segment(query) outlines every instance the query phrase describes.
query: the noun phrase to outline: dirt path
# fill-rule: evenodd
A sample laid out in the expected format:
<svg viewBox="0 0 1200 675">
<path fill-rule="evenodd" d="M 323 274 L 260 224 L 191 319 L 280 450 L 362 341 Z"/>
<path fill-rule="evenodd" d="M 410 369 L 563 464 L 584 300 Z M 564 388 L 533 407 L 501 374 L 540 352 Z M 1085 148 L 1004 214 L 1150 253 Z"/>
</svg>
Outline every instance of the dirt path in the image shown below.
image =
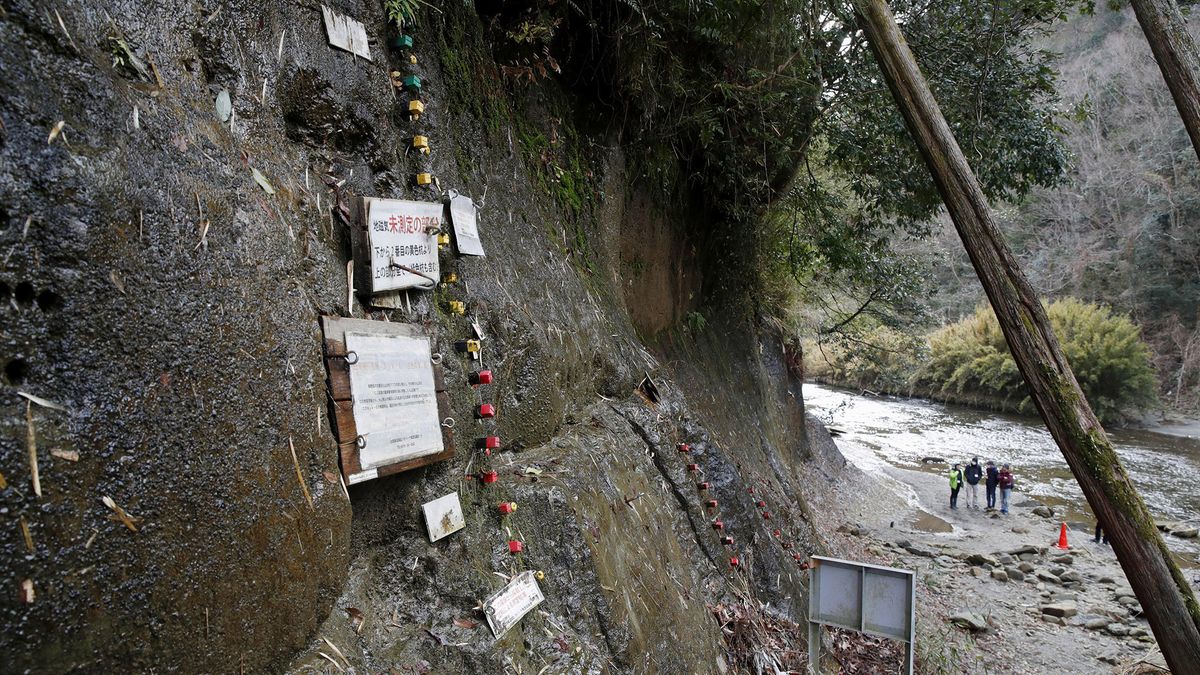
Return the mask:
<svg viewBox="0 0 1200 675">
<path fill-rule="evenodd" d="M 1121 672 L 1121 668 L 1144 658 L 1162 663 L 1156 646 L 1127 581 L 1110 547 L 1092 542 L 1092 532 L 1069 532 L 1070 550 L 1054 549 L 1060 521 L 1033 514 L 1037 503 L 1016 492 L 1008 516 L 963 507 L 951 512 L 948 506 L 948 487 L 940 477 L 890 466 L 869 475 L 849 465 L 822 500 L 830 522 L 841 519 L 829 539 L 845 556 L 869 559 L 918 572 L 919 642 L 924 642 L 928 653 L 941 652 L 931 665 L 961 672 L 1014 673 L 1078 673 Z M 975 628 L 946 629 L 955 614 L 964 615 L 959 624 L 977 623 Z M 972 635 L 976 648 L 965 647 L 959 635 Z M 1195 570 L 1185 571 L 1195 586 L 1200 584 Z"/>
</svg>

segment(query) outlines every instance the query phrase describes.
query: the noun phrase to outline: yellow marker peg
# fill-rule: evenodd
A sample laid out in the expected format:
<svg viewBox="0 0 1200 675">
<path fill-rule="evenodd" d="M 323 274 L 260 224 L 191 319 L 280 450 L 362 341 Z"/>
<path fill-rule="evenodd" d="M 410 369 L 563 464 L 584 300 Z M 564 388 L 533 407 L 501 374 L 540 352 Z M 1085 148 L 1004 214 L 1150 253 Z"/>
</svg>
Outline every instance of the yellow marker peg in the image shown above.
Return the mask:
<svg viewBox="0 0 1200 675">
<path fill-rule="evenodd" d="M 422 101 L 418 100 L 411 100 L 408 106 L 409 113 L 411 121 L 419 119 L 424 110 L 424 105 Z"/>
<path fill-rule="evenodd" d="M 412 140 L 412 147 L 424 154 L 429 154 L 430 152 L 429 141 L 427 136 L 419 135 L 415 135 Z"/>
<path fill-rule="evenodd" d="M 449 301 L 448 305 L 449 305 L 450 312 L 456 315 L 461 315 L 465 314 L 465 303 L 461 301 Z"/>
<path fill-rule="evenodd" d="M 447 284 L 454 283 L 458 282 L 458 275 L 454 272 L 448 272 L 443 279 L 443 283 Z"/>
<path fill-rule="evenodd" d="M 437 242 L 439 247 L 444 247 L 450 245 L 450 238 L 448 233 L 439 233 L 437 236 Z"/>
<path fill-rule="evenodd" d="M 416 55 L 411 55 L 410 54 L 409 59 L 410 64 L 417 64 L 417 59 Z"/>
<path fill-rule="evenodd" d="M 432 183 L 432 175 L 429 173 L 417 173 L 416 176 L 416 185 L 428 185 Z"/>
<path fill-rule="evenodd" d="M 540 581 L 544 580 L 545 576 L 544 572 L 540 570 L 539 570 L 535 572 L 535 579 L 539 581 Z"/>
<path fill-rule="evenodd" d="M 466 351 L 469 353 L 478 353 L 481 349 L 481 345 L 480 341 L 476 340 L 466 340 Z"/>
</svg>

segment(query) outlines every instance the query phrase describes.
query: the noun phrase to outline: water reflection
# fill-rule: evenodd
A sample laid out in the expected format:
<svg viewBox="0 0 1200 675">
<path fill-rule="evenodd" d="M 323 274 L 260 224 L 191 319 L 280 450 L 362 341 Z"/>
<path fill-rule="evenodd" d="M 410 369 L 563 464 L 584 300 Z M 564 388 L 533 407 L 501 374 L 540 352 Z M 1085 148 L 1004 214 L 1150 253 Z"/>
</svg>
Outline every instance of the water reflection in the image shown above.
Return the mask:
<svg viewBox="0 0 1200 675">
<path fill-rule="evenodd" d="M 922 462 L 929 458 L 965 463 L 977 455 L 982 462 L 1011 463 L 1018 480 L 1017 504 L 1023 501 L 1022 495 L 1066 510 L 1067 520 L 1090 529 L 1094 518 L 1059 450 L 1039 419 L 992 413 L 917 399 L 862 396 L 820 385 L 805 384 L 804 397 L 809 410 L 829 424 L 845 432 L 836 440 L 845 457 L 866 471 L 880 468 L 884 463 L 941 475 L 947 464 Z M 1118 430 L 1110 433 L 1115 449 L 1157 520 L 1190 521 L 1194 526 L 1200 515 L 1200 440 L 1165 435 L 1143 430 Z M 1194 563 L 1200 556 L 1198 541 L 1166 536 L 1167 545 Z"/>
</svg>

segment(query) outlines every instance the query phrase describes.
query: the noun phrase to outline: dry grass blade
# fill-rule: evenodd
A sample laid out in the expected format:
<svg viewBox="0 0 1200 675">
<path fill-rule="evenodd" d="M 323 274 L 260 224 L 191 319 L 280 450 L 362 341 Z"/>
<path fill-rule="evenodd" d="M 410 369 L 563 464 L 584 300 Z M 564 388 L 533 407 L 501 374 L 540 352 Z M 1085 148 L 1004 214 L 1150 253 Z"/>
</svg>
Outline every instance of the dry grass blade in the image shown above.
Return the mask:
<svg viewBox="0 0 1200 675">
<path fill-rule="evenodd" d="M 31 480 L 33 489 L 36 496 L 40 498 L 42 495 L 38 465 L 36 437 L 36 432 L 33 420 L 32 411 L 32 402 L 27 402 L 26 420 L 27 424 L 27 441 L 28 457 L 31 473 Z"/>
<path fill-rule="evenodd" d="M 72 450 L 52 449 L 50 452 L 51 456 L 71 462 L 79 462 L 80 457 L 78 452 Z"/>
<path fill-rule="evenodd" d="M 306 500 L 310 509 L 314 509 L 312 498 L 302 473 L 294 447 L 293 439 L 289 435 L 289 447 L 293 461 L 298 481 L 301 487 Z"/>
<path fill-rule="evenodd" d="M 322 636 L 322 639 L 331 649 L 346 665 L 347 667 L 351 666 L 349 662 L 342 651 L 333 643 L 328 639 Z"/>
<path fill-rule="evenodd" d="M 7 488 L 8 484 L 7 480 L 4 476 L 2 472 L 0 472 L 0 490 Z"/>
<path fill-rule="evenodd" d="M 44 398 L 18 390 L 18 395 L 40 406 L 63 412 L 67 412 L 67 408 L 59 404 Z"/>
<path fill-rule="evenodd" d="M 21 516 L 19 523 L 27 550 L 32 554 L 35 550 L 34 545 L 30 529 L 25 519 Z"/>
<path fill-rule="evenodd" d="M 102 502 L 115 513 L 115 518 L 133 532 L 139 532 L 136 523 L 142 519 L 132 516 L 119 506 L 109 497 L 105 495 L 102 498 Z"/>
<path fill-rule="evenodd" d="M 32 604 L 35 599 L 34 585 L 32 579 L 26 579 L 21 582 L 20 601 L 26 604 Z"/>
<path fill-rule="evenodd" d="M 47 145 L 52 144 L 57 137 L 61 134 L 65 126 L 65 120 L 59 120 L 52 128 L 48 136 Z"/>
<path fill-rule="evenodd" d="M 326 659 L 336 667 L 338 671 L 344 673 L 345 671 L 341 664 L 337 661 L 324 652 L 318 651 L 318 655 Z"/>
</svg>

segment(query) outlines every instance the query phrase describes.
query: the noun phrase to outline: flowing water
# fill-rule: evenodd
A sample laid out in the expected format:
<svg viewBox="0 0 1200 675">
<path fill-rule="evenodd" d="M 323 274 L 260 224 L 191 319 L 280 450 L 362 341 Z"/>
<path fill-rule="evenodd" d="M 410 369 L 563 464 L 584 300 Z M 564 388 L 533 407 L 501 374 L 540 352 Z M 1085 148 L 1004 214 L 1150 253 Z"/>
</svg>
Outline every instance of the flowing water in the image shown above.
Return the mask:
<svg viewBox="0 0 1200 675">
<path fill-rule="evenodd" d="M 827 424 L 843 432 L 836 443 L 847 459 L 866 471 L 879 469 L 886 464 L 945 476 L 949 463 L 970 461 L 971 457 L 1011 464 L 1019 485 L 1013 501 L 1019 505 L 1029 497 L 1054 507 L 1077 530 L 1090 532 L 1095 519 L 1057 446 L 1038 418 L 993 413 L 918 399 L 864 396 L 820 385 L 804 385 L 805 406 Z M 1109 433 L 1117 452 L 1157 521 L 1186 522 L 1194 528 L 1200 521 L 1200 439 L 1167 435 L 1146 430 L 1117 430 Z M 1164 535 L 1169 547 L 1179 555 L 1181 563 L 1193 567 L 1200 561 L 1200 540 Z"/>
</svg>

